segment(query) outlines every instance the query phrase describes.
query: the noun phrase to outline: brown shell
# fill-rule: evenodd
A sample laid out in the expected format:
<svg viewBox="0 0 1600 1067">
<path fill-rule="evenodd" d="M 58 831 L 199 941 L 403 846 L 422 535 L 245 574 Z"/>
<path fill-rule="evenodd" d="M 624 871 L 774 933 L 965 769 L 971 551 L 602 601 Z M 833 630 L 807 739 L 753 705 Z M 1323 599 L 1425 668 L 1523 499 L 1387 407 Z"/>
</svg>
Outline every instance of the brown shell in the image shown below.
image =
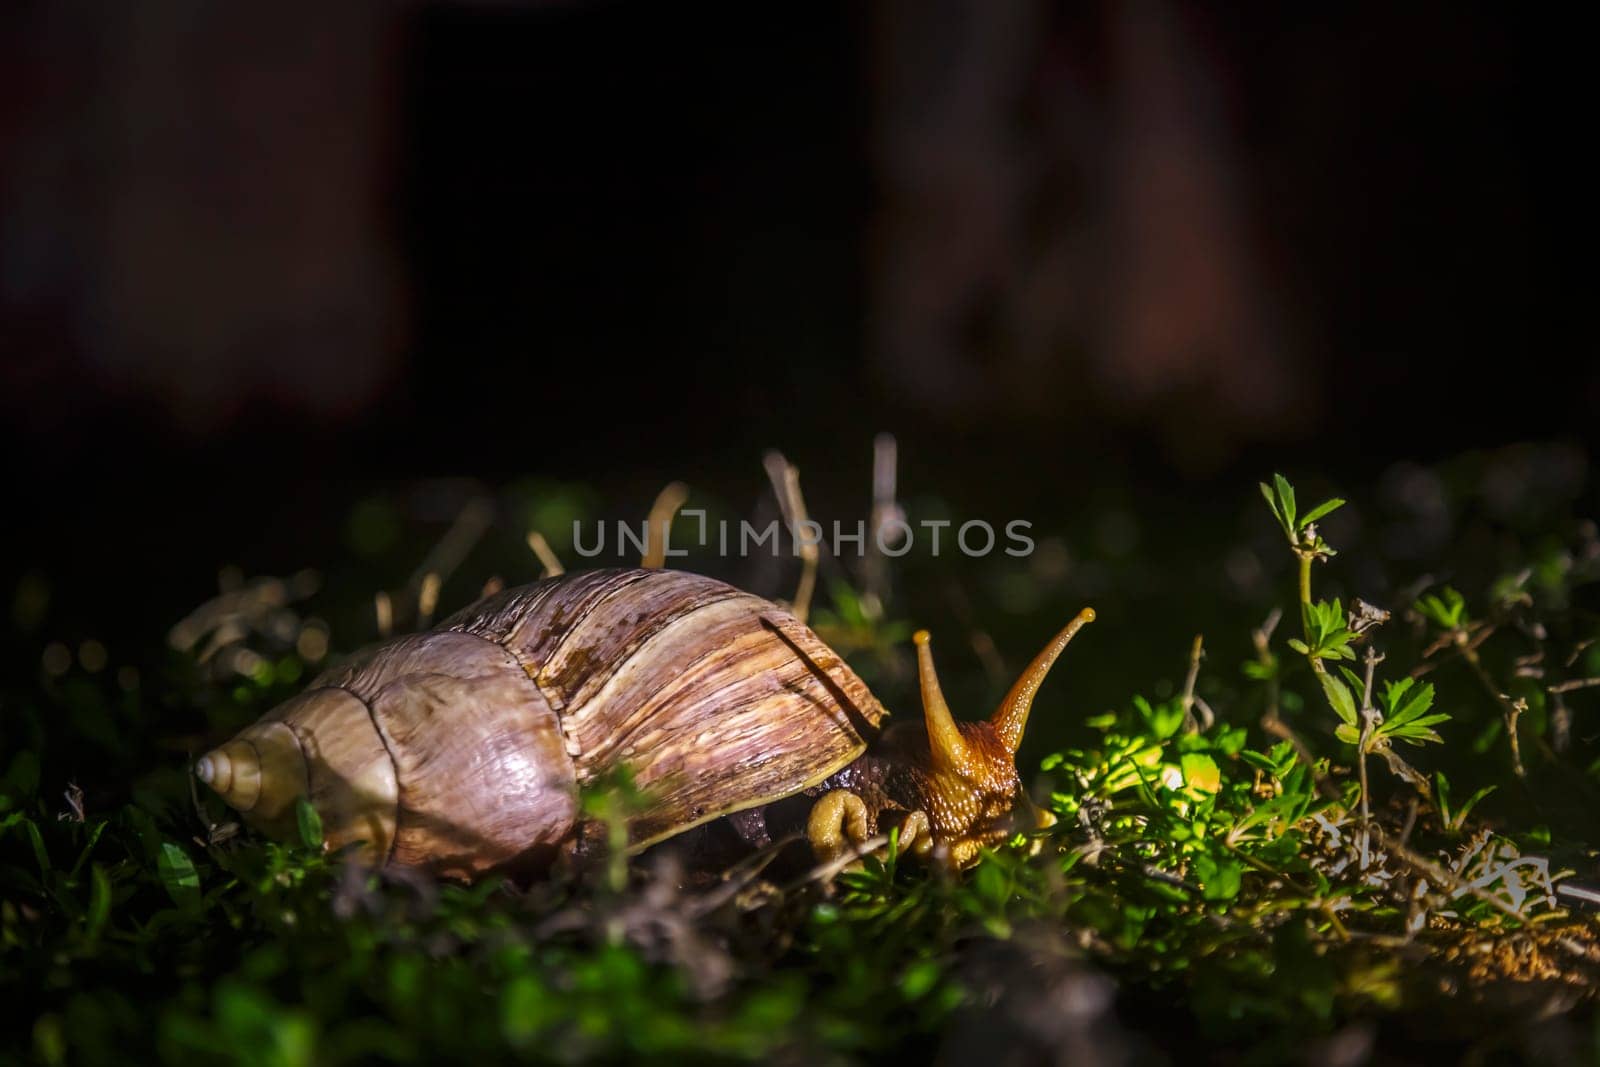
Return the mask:
<svg viewBox="0 0 1600 1067">
<path fill-rule="evenodd" d="M 392 839 L 386 859 L 469 877 L 491 867 L 547 860 L 575 824 L 577 809 L 574 775 L 560 739 L 556 715 L 508 651 L 471 634 L 435 631 L 398 638 L 322 675 L 317 684 L 350 693 L 368 708 L 396 782 Z"/>
<path fill-rule="evenodd" d="M 325 673 L 310 688 L 234 740 L 282 762 L 282 750 L 299 747 L 305 776 L 274 794 L 264 786 L 252 822 L 282 833 L 295 794 L 306 792 L 322 816 L 330 846 L 365 840 L 373 857 L 469 878 L 489 868 L 545 863 L 574 834 L 578 789 L 623 764 L 653 799 L 629 830 L 637 848 L 717 817 L 796 793 L 821 781 L 860 755 L 885 714 L 862 681 L 806 627 L 774 604 L 714 580 L 677 570 L 599 570 L 550 579 L 488 597 L 428 631 L 387 642 Z"/>
<path fill-rule="evenodd" d="M 642 846 L 714 818 L 792 794 L 819 782 L 861 754 L 886 713 L 861 680 L 813 632 L 775 604 L 717 581 L 682 571 L 635 569 L 594 571 L 552 579 L 493 596 L 445 621 L 440 628 L 474 634 L 498 643 L 517 659 L 555 713 L 580 787 L 623 763 L 654 800 L 631 828 L 635 845 Z"/>
</svg>

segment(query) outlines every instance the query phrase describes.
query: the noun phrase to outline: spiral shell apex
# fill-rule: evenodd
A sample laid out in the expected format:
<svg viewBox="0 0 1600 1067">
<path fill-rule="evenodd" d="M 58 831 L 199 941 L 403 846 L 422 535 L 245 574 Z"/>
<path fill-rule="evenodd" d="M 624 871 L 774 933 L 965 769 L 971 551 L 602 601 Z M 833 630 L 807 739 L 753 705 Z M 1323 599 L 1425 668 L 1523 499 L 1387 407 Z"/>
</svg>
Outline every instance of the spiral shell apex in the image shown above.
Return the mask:
<svg viewBox="0 0 1600 1067">
<path fill-rule="evenodd" d="M 225 744 L 201 757 L 195 768 L 197 776 L 226 802 L 256 824 L 272 825 L 290 813 L 296 797 L 304 794 L 305 760 L 299 744 L 291 731 L 281 723 L 262 722 L 253 725 Z"/>
</svg>

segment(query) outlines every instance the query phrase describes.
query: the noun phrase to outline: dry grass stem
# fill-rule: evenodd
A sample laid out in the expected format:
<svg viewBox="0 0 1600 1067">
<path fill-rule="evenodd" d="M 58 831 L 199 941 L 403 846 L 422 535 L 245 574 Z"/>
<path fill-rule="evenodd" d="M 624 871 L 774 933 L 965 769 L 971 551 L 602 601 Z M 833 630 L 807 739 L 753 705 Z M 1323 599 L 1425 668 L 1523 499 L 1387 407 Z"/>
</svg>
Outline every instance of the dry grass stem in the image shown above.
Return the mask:
<svg viewBox="0 0 1600 1067">
<path fill-rule="evenodd" d="M 779 451 L 771 450 L 764 455 L 764 466 L 779 503 L 785 524 L 789 530 L 802 561 L 802 572 L 789 610 L 802 623 L 807 621 L 814 590 L 819 559 L 818 538 L 803 535 L 803 527 L 810 523 L 801 492 L 798 471 Z"/>
<path fill-rule="evenodd" d="M 688 488 L 684 483 L 673 481 L 662 489 L 651 506 L 646 523 L 646 548 L 641 559 L 641 566 L 645 568 L 659 568 L 664 566 L 669 545 L 670 531 L 673 520 L 688 498 Z"/>
<path fill-rule="evenodd" d="M 565 573 L 564 567 L 549 545 L 542 533 L 531 530 L 526 536 L 526 542 L 541 564 L 541 578 L 560 576 Z"/>
</svg>

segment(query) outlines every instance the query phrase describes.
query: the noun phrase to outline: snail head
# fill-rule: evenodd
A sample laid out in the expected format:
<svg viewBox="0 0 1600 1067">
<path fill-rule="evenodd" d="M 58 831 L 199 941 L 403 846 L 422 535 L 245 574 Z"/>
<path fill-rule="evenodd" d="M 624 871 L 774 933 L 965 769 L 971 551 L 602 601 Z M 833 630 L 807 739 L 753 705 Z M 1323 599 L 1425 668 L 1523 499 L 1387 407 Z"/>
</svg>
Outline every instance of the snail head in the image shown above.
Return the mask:
<svg viewBox="0 0 1600 1067">
<path fill-rule="evenodd" d="M 1056 659 L 1082 626 L 1096 618 L 1092 609 L 1085 608 L 1033 659 L 988 721 L 964 722 L 955 720 L 940 689 L 931 654 L 929 633 L 921 631 L 914 636 L 928 745 L 925 759 L 912 771 L 917 799 L 928 816 L 936 846 L 944 848 L 953 866 L 964 866 L 975 860 L 982 848 L 1000 843 L 1018 828 L 1013 813 L 1020 805 L 1032 810 L 1034 826 L 1049 825 L 1050 815 L 1033 808 L 1022 789 L 1015 762 L 1034 697 Z"/>
</svg>

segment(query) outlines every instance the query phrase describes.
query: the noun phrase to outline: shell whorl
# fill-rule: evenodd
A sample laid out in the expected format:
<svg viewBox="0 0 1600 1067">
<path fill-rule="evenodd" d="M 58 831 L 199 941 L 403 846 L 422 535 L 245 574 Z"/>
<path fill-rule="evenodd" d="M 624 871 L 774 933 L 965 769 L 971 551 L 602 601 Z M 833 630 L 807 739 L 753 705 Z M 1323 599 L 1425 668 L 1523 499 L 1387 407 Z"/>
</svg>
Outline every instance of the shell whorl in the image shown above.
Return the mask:
<svg viewBox="0 0 1600 1067">
<path fill-rule="evenodd" d="M 809 629 L 774 604 L 716 580 L 682 571 L 635 569 L 582 572 L 502 592 L 440 624 L 501 643 L 522 665 L 556 713 L 579 784 L 587 784 L 624 764 L 653 799 L 629 828 L 636 849 L 719 816 L 782 798 L 818 783 L 860 755 L 887 713 L 857 675 Z"/>
<path fill-rule="evenodd" d="M 222 799 L 237 810 L 246 811 L 254 807 L 260 790 L 259 760 L 254 747 L 240 741 L 233 741 L 203 756 L 196 764 L 196 775 L 202 782 L 215 790 Z"/>
<path fill-rule="evenodd" d="M 279 722 L 262 721 L 253 725 L 225 744 L 201 757 L 195 768 L 197 776 L 231 806 L 256 822 L 268 824 L 279 820 L 305 790 L 307 771 L 304 754 L 293 732 Z"/>
</svg>

